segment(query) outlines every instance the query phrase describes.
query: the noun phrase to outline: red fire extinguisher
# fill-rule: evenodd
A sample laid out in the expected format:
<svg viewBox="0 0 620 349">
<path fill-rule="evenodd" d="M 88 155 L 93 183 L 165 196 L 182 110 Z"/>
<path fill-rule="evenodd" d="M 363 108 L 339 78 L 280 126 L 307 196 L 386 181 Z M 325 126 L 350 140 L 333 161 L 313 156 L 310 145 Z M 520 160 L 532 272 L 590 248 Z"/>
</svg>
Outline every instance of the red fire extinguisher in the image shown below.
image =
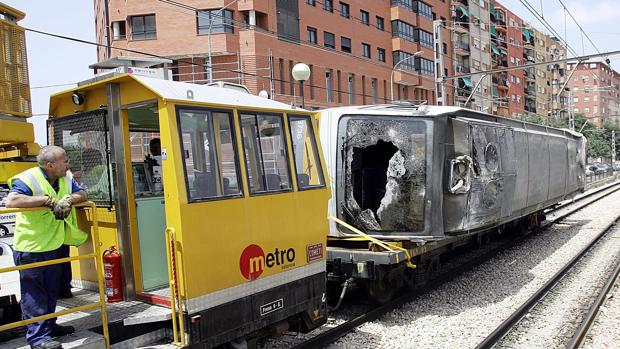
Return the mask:
<svg viewBox="0 0 620 349">
<path fill-rule="evenodd" d="M 122 280 L 121 257 L 120 253 L 116 250 L 115 246 L 111 246 L 110 248 L 104 251 L 103 257 L 105 288 L 105 292 L 108 302 L 118 302 L 123 300 L 122 287 Z"/>
</svg>

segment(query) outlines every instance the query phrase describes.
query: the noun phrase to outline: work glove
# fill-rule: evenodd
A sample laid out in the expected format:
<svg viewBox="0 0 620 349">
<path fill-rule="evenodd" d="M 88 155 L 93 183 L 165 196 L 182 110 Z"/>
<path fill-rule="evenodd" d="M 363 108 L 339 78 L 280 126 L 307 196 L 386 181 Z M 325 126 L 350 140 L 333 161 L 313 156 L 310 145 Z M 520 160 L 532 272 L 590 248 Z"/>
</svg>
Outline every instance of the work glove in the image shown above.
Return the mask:
<svg viewBox="0 0 620 349">
<path fill-rule="evenodd" d="M 71 195 L 65 195 L 64 197 L 57 201 L 57 202 L 53 209 L 53 212 L 57 220 L 63 220 L 69 216 L 71 212 L 72 208 L 72 199 Z"/>
<path fill-rule="evenodd" d="M 47 196 L 47 199 L 45 203 L 44 202 L 44 206 L 46 206 L 50 208 L 52 210 L 54 209 L 58 201 L 59 200 L 53 197 L 45 195 Z"/>
</svg>

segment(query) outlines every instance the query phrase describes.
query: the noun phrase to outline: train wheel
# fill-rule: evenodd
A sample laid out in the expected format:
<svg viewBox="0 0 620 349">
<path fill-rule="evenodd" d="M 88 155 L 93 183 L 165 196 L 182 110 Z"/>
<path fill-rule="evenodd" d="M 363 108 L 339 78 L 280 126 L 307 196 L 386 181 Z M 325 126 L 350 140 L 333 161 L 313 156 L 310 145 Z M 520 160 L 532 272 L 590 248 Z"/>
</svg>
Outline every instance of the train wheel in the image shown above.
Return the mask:
<svg viewBox="0 0 620 349">
<path fill-rule="evenodd" d="M 369 297 L 375 302 L 379 304 L 384 304 L 388 302 L 394 298 L 397 293 L 397 289 L 388 283 L 384 278 L 383 280 L 377 280 L 369 281 L 366 286 L 367 292 Z"/>
</svg>

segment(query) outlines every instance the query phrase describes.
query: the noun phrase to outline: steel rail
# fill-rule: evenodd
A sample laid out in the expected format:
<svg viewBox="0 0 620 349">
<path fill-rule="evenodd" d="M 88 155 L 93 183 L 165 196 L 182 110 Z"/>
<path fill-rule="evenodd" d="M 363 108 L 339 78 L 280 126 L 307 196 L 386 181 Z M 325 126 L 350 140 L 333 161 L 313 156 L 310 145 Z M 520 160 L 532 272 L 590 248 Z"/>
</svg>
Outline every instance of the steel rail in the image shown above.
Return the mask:
<svg viewBox="0 0 620 349">
<path fill-rule="evenodd" d="M 504 321 L 475 348 L 478 349 L 486 349 L 491 348 L 497 344 L 506 334 L 518 324 L 521 320 L 549 291 L 555 287 L 558 283 L 568 272 L 572 270 L 577 263 L 605 236 L 609 233 L 614 226 L 620 221 L 620 215 L 614 221 L 609 224 L 585 247 L 562 268 L 524 303 Z M 611 194 L 609 193 L 601 197 L 601 198 Z M 583 208 L 586 205 L 582 205 L 579 209 Z M 601 200 L 599 198 L 593 201 Z"/>
<path fill-rule="evenodd" d="M 599 294 L 597 298 L 590 308 L 584 319 L 575 332 L 575 334 L 571 339 L 571 341 L 566 346 L 567 349 L 575 349 L 579 348 L 589 331 L 601 307 L 605 301 L 608 294 L 614 286 L 620 272 L 620 260 L 617 261 L 615 269 L 610 275 L 605 285 Z"/>
<path fill-rule="evenodd" d="M 515 239 L 509 242 L 500 244 L 479 256 L 450 270 L 434 279 L 430 280 L 427 285 L 418 290 L 413 291 L 387 303 L 374 308 L 342 324 L 328 330 L 293 346 L 292 349 L 310 349 L 323 347 L 333 343 L 353 330 L 357 327 L 367 322 L 373 321 L 385 314 L 412 300 L 416 297 L 424 292 L 437 287 L 442 284 L 464 273 L 465 271 L 470 270 L 497 255 L 498 252 L 504 250 L 508 247 L 514 245 Z M 607 190 L 609 191 L 584 204 L 577 207 L 551 220 L 549 224 L 544 225 L 542 228 L 546 228 L 552 224 L 557 222 L 603 198 L 619 190 L 620 190 L 620 181 L 615 183 L 599 188 L 592 192 L 580 197 L 573 201 L 568 202 L 557 209 L 564 208 L 591 197 Z M 524 235 L 521 239 L 525 239 Z"/>
</svg>

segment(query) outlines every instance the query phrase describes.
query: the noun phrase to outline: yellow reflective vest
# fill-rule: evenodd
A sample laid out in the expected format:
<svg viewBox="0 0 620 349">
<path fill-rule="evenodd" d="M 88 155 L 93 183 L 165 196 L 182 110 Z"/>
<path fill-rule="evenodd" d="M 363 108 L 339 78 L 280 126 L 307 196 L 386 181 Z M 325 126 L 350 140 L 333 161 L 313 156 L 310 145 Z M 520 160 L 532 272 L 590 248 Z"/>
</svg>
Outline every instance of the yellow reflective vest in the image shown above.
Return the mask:
<svg viewBox="0 0 620 349">
<path fill-rule="evenodd" d="M 59 248 L 62 244 L 78 246 L 87 240 L 88 235 L 78 228 L 75 208 L 65 220 L 57 220 L 51 210 L 46 210 L 29 211 L 17 213 L 13 245 L 13 250 L 24 252 L 45 252 Z M 60 199 L 71 192 L 73 176 L 69 170 L 64 178 L 59 178 L 58 192 L 55 191 L 39 167 L 35 167 L 27 170 L 9 179 L 9 187 L 13 185 L 14 180 L 19 179 L 27 185 L 35 196 L 46 195 Z"/>
</svg>

